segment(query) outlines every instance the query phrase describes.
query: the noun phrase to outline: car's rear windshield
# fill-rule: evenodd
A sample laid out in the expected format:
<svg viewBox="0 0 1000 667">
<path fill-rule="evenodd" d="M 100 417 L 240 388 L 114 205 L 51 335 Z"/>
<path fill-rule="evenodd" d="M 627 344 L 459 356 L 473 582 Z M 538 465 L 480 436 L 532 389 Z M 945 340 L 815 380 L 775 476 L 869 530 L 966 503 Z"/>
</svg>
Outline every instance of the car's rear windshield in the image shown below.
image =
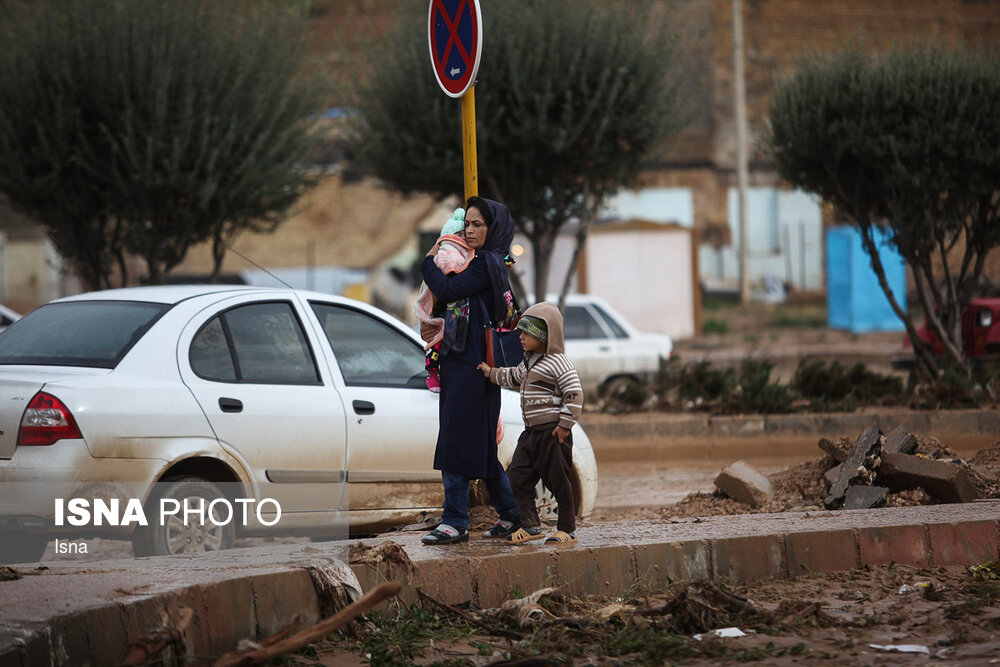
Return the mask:
<svg viewBox="0 0 1000 667">
<path fill-rule="evenodd" d="M 0 364 L 16 364 L 78 366 L 105 368 L 114 368 L 131 348 L 170 306 L 156 303 L 116 301 L 76 301 L 44 305 L 28 314 L 0 335 Z"/>
</svg>

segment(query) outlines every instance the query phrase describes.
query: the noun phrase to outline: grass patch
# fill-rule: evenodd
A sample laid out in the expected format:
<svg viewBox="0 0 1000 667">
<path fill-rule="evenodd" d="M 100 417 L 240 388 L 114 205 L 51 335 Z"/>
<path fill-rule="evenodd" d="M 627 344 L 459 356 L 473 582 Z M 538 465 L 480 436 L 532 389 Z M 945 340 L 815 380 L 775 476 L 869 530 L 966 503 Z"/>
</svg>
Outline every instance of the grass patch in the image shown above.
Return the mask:
<svg viewBox="0 0 1000 667">
<path fill-rule="evenodd" d="M 722 319 L 708 318 L 702 323 L 702 333 L 707 335 L 714 334 L 725 334 L 729 333 L 730 329 L 728 322 Z"/>
<path fill-rule="evenodd" d="M 827 326 L 827 317 L 826 313 L 820 313 L 813 311 L 789 310 L 783 310 L 778 313 L 769 320 L 767 326 L 775 328 L 822 328 Z"/>
<path fill-rule="evenodd" d="M 841 365 L 838 361 L 827 363 L 821 360 L 800 360 L 789 387 L 811 402 L 811 409 L 823 411 L 852 410 L 863 404 L 897 404 L 905 400 L 903 380 L 895 376 L 880 374 L 869 370 L 860 362 L 849 367 Z"/>
</svg>

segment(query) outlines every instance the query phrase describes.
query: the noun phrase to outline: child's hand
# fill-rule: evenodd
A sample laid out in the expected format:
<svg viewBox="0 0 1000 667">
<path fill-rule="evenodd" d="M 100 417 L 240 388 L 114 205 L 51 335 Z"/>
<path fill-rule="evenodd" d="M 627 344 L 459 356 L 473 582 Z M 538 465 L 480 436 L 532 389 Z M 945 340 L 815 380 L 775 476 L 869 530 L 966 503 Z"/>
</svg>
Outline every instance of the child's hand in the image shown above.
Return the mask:
<svg viewBox="0 0 1000 667">
<path fill-rule="evenodd" d="M 565 428 L 558 424 L 551 433 L 555 436 L 560 444 L 561 444 L 565 441 L 566 437 L 570 435 L 570 430 Z"/>
<path fill-rule="evenodd" d="M 480 363 L 476 368 L 481 371 L 488 380 L 490 376 L 491 367 L 485 363 Z"/>
</svg>

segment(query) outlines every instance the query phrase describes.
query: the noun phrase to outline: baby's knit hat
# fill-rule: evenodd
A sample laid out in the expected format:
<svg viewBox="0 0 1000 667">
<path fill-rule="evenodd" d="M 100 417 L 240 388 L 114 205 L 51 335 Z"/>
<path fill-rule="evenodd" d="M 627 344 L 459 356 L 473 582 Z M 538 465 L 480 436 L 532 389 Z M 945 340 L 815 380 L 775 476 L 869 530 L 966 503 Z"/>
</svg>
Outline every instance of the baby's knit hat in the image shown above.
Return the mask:
<svg viewBox="0 0 1000 667">
<path fill-rule="evenodd" d="M 547 323 L 542 319 L 534 316 L 522 315 L 517 325 L 517 329 L 521 330 L 530 335 L 544 342 L 547 342 Z"/>
<path fill-rule="evenodd" d="M 444 225 L 441 231 L 441 236 L 460 233 L 464 230 L 465 224 L 464 222 L 465 212 L 464 208 L 456 208 L 451 217 Z"/>
</svg>

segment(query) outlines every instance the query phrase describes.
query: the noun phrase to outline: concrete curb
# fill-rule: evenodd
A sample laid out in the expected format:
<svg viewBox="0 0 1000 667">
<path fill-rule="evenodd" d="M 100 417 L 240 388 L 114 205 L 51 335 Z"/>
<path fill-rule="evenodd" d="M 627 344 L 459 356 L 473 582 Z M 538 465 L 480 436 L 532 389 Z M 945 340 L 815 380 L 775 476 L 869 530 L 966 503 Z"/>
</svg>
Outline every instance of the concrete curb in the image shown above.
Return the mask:
<svg viewBox="0 0 1000 667">
<path fill-rule="evenodd" d="M 971 450 L 987 446 L 1000 440 L 1000 410 L 958 410 L 932 411 L 897 408 L 867 408 L 852 413 L 803 413 L 772 415 L 735 415 L 713 416 L 703 414 L 639 413 L 620 415 L 585 413 L 581 421 L 593 445 L 598 463 L 610 460 L 648 459 L 651 451 L 687 458 L 702 458 L 708 450 L 728 447 L 738 451 L 742 440 L 763 438 L 773 443 L 773 454 L 791 454 L 814 450 L 820 437 L 835 439 L 844 435 L 855 437 L 866 426 L 878 426 L 884 433 L 901 424 L 916 434 L 934 436 L 959 449 Z"/>
<path fill-rule="evenodd" d="M 659 590 L 676 580 L 711 578 L 740 582 L 850 569 L 893 562 L 921 566 L 964 565 L 1000 559 L 1000 501 L 852 511 L 740 515 L 673 522 L 625 521 L 580 528 L 578 545 L 560 549 L 537 542 L 519 548 L 498 540 L 473 539 L 469 544 L 446 547 L 423 547 L 419 534 L 401 534 L 391 539 L 405 548 L 414 567 L 388 563 L 352 566 L 366 591 L 387 580 L 404 583 L 403 601 L 413 603 L 417 587 L 447 604 L 470 601 L 479 608 L 495 607 L 516 591 L 529 592 L 543 586 L 561 586 L 571 593 L 614 597 Z M 128 645 L 162 624 L 162 615 L 178 604 L 191 608 L 195 615 L 185 634 L 186 655 L 207 657 L 189 664 L 210 664 L 211 658 L 232 650 L 241 638 L 266 638 L 298 616 L 304 625 L 319 619 L 321 602 L 307 569 L 310 564 L 328 562 L 343 550 L 321 544 L 255 548 L 185 559 L 157 558 L 88 564 L 61 563 L 0 586 L 0 667 L 120 663 Z"/>
</svg>

